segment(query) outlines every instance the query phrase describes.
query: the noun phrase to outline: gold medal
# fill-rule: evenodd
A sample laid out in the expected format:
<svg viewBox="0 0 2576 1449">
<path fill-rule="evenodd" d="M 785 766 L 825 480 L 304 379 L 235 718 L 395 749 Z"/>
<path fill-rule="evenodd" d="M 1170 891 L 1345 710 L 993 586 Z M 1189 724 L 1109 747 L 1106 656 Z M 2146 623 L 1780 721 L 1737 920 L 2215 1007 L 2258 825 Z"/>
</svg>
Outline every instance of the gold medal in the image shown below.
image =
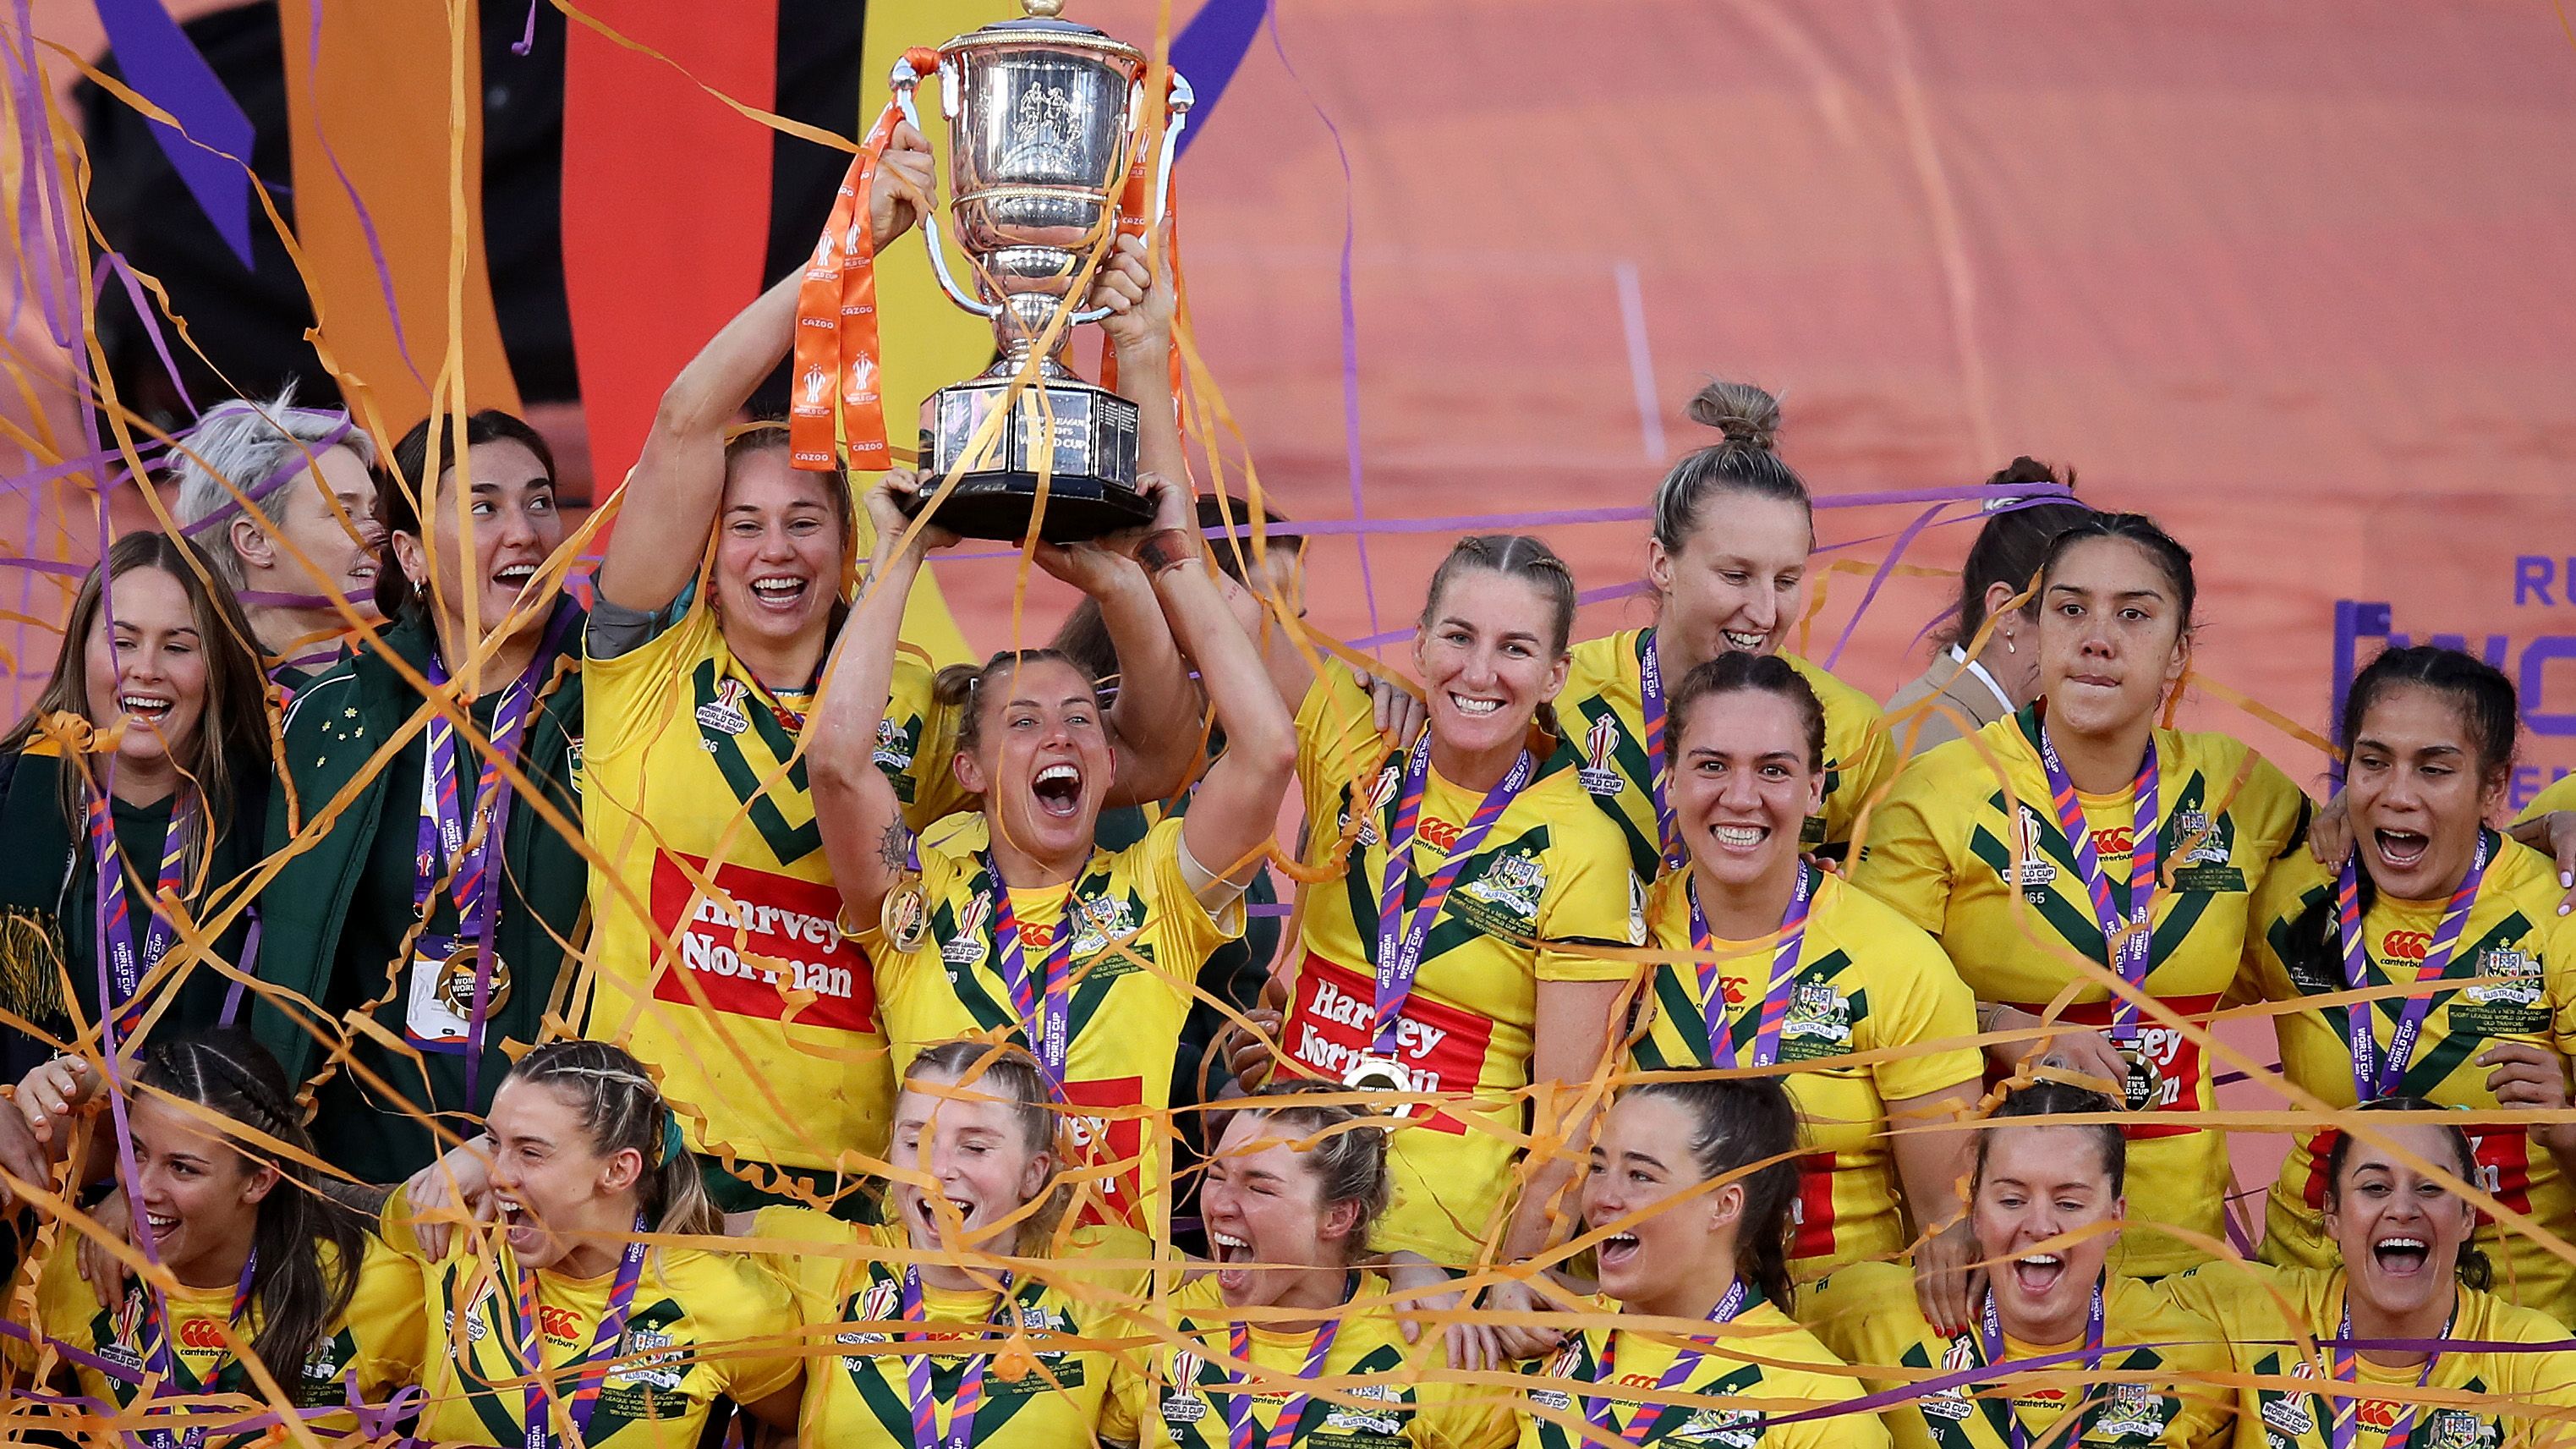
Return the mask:
<svg viewBox="0 0 2576 1449">
<path fill-rule="evenodd" d="M 1415 1089 L 1410 1075 L 1402 1065 L 1388 1058 L 1374 1055 L 1361 1055 L 1344 1073 L 1343 1084 L 1356 1089 L 1408 1093 Z M 1400 1118 L 1410 1116 L 1416 1104 L 1405 1102 L 1390 1105 L 1387 1110 L 1390 1115 Z"/>
<path fill-rule="evenodd" d="M 460 942 L 454 951 L 440 966 L 436 994 L 438 1001 L 457 1017 L 470 1021 L 473 1014 L 479 946 L 471 942 Z M 499 1011 L 509 1001 L 512 985 L 511 972 L 496 952 L 491 961 L 486 990 L 486 1016 Z"/>
<path fill-rule="evenodd" d="M 927 933 L 930 913 L 923 893 L 918 885 L 908 885 L 886 897 L 881 908 L 881 927 L 884 934 L 897 951 L 910 952 L 921 944 Z"/>
</svg>

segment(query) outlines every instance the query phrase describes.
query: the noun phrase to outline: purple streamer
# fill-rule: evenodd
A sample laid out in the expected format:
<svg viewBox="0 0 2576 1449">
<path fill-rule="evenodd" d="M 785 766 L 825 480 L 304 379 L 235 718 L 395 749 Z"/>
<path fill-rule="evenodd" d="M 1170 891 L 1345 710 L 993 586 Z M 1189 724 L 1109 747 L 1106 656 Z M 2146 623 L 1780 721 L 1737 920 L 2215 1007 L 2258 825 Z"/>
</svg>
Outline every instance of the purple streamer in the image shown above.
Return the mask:
<svg viewBox="0 0 2576 1449">
<path fill-rule="evenodd" d="M 1269 29 L 1274 51 L 1332 140 L 1343 177 L 1344 230 L 1340 252 L 1338 277 L 1346 454 L 1353 522 L 1365 521 L 1367 513 L 1364 499 L 1358 351 L 1353 274 L 1355 243 L 1355 185 L 1348 153 L 1340 131 L 1288 58 L 1275 13 L 1269 17 Z M 1372 634 L 1379 632 L 1380 623 L 1366 538 L 1362 534 L 1358 546 L 1359 566 Z"/>
<path fill-rule="evenodd" d="M 177 127 L 151 120 L 152 133 L 187 189 L 245 269 L 253 268 L 248 162 L 256 135 L 249 119 L 160 0 L 96 0 L 117 68 L 136 92 L 174 118 Z"/>
<path fill-rule="evenodd" d="M 186 390 L 184 380 L 163 335 L 159 319 L 148 304 L 143 288 L 129 265 L 119 252 L 108 250 L 101 253 L 93 281 L 93 296 L 103 295 L 105 275 L 112 268 L 121 281 L 125 292 L 187 413 L 193 416 L 199 411 Z"/>
</svg>

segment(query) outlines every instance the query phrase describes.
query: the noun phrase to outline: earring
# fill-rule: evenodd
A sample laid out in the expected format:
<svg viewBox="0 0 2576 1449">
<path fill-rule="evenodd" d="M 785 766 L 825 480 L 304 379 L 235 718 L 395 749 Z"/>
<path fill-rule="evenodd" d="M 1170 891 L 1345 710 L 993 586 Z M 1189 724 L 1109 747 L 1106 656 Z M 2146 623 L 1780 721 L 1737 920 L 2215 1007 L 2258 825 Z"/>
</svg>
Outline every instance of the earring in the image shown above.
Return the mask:
<svg viewBox="0 0 2576 1449">
<path fill-rule="evenodd" d="M 2012 637 L 2008 635 L 2004 640 L 2006 644 L 2008 654 L 2017 654 L 2017 646 Z"/>
</svg>

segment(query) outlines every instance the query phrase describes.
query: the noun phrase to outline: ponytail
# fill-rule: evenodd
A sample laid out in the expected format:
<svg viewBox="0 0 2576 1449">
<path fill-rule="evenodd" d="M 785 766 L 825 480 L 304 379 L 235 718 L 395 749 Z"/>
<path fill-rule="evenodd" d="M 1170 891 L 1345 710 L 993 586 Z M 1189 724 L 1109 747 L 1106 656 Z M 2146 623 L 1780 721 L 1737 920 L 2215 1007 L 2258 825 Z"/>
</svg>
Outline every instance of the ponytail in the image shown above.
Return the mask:
<svg viewBox="0 0 2576 1449">
<path fill-rule="evenodd" d="M 1736 1273 L 1786 1313 L 1794 1308 L 1795 1286 L 1788 1267 L 1792 1211 L 1799 1185 L 1799 1128 L 1795 1107 L 1778 1078 L 1652 1079 L 1631 1092 L 1675 1103 L 1695 1125 L 1689 1147 L 1703 1179 L 1735 1178 L 1746 1194 L 1735 1241 Z"/>
<path fill-rule="evenodd" d="M 548 1043 L 529 1051 L 510 1072 L 508 1080 L 548 1085 L 576 1105 L 580 1125 L 602 1157 L 630 1149 L 638 1152 L 645 1166 L 636 1183 L 639 1206 L 651 1232 L 707 1236 L 722 1232 L 722 1218 L 706 1192 L 700 1166 L 687 1148 L 675 1116 L 640 1063 L 626 1051 L 602 1041 L 568 1040 Z"/>
</svg>

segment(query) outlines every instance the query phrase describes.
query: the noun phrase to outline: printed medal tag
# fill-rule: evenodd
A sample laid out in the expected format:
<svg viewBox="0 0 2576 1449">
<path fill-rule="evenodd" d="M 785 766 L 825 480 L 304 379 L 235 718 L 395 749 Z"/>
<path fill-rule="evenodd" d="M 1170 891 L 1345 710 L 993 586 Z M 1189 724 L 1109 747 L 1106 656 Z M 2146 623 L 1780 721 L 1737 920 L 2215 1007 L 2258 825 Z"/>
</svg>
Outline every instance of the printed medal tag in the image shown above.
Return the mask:
<svg viewBox="0 0 2576 1449">
<path fill-rule="evenodd" d="M 405 1033 L 416 1045 L 461 1051 L 469 1035 L 479 948 L 471 943 L 459 943 L 451 937 L 426 935 L 418 939 L 407 985 Z M 486 989 L 486 1015 L 498 1011 L 509 999 L 512 983 L 506 963 L 494 955 Z"/>
<path fill-rule="evenodd" d="M 2127 1064 L 2123 1085 L 2123 1093 L 2128 1111 L 2135 1112 L 2150 1110 L 2156 1104 L 2159 1094 L 2159 1074 L 2157 1066 L 2141 1040 L 2114 1041 L 2116 1048 Z"/>
</svg>

